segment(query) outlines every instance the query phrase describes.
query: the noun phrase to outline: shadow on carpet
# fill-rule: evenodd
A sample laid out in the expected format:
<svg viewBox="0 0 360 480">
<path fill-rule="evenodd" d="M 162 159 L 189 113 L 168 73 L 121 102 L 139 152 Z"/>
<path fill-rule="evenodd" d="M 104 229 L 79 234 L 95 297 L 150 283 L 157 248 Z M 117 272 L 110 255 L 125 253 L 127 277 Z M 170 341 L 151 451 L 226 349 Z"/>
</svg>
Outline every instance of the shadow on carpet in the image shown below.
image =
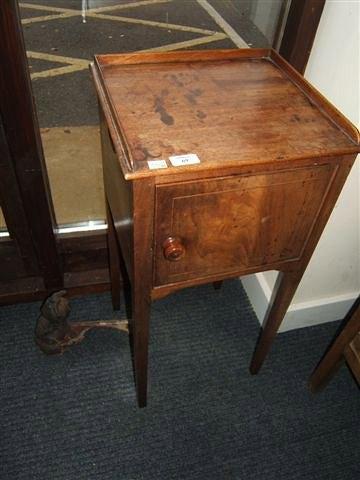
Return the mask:
<svg viewBox="0 0 360 480">
<path fill-rule="evenodd" d="M 108 331 L 91 331 L 84 343 L 74 347 L 61 356 L 47 357 L 38 350 L 33 341 L 33 332 L 39 312 L 40 303 L 25 304 L 0 308 L 0 364 L 1 371 L 0 470 L 0 480 L 61 480 L 169 480 L 174 479 L 203 480 L 290 480 L 301 479 L 352 480 L 360 478 L 359 448 L 360 442 L 360 392 L 346 367 L 342 368 L 326 389 L 315 397 L 309 392 L 306 381 L 338 327 L 337 322 L 280 334 L 260 374 L 251 377 L 248 368 L 258 333 L 258 324 L 240 282 L 229 281 L 217 292 L 210 285 L 184 290 L 155 303 L 152 310 L 150 357 L 150 383 L 148 408 L 137 409 L 127 333 Z M 71 300 L 71 320 L 125 318 L 124 310 L 114 315 L 108 293 Z"/>
</svg>

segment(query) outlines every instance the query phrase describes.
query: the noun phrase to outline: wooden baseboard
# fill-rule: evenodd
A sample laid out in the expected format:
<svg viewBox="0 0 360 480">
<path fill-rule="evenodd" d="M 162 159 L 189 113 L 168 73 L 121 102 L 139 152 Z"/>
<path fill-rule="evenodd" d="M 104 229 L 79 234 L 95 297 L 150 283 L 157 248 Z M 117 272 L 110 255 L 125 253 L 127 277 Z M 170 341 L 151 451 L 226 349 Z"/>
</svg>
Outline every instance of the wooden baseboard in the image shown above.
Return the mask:
<svg viewBox="0 0 360 480">
<path fill-rule="evenodd" d="M 103 232 L 95 232 L 91 234 L 62 235 L 57 238 L 57 248 L 64 275 L 64 286 L 70 297 L 106 291 L 110 290 L 106 236 Z M 17 253 L 14 246 L 10 245 L 6 252 L 7 256 L 8 272 L 0 277 L 0 305 L 43 300 L 52 293 L 51 289 L 46 289 L 41 276 L 25 276 L 22 271 L 18 279 L 15 274 L 20 272 L 14 268 L 17 266 L 15 260 Z M 12 264 L 15 271 L 10 271 Z"/>
<path fill-rule="evenodd" d="M 42 301 L 54 291 L 47 290 L 44 285 L 43 280 L 39 277 L 27 277 L 29 278 L 15 280 L 5 283 L 0 283 L 0 305 L 5 305 L 19 303 L 23 303 L 35 301 Z M 64 289 L 66 289 L 69 297 L 78 296 L 109 291 L 110 287 L 109 274 L 107 269 L 99 269 L 97 270 L 87 271 L 75 273 L 68 273 L 64 275 Z"/>
</svg>

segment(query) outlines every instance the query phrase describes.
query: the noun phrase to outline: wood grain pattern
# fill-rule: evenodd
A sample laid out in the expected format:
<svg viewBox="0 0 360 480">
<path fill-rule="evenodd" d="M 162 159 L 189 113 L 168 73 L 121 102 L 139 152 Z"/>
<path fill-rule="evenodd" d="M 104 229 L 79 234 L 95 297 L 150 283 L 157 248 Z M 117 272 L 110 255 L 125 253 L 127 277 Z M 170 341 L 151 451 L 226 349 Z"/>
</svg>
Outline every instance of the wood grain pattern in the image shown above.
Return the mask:
<svg viewBox="0 0 360 480">
<path fill-rule="evenodd" d="M 222 59 L 225 60 L 251 58 L 261 58 L 269 56 L 271 49 L 257 48 L 249 49 L 227 49 L 205 50 L 197 50 L 175 51 L 156 53 L 157 52 L 141 53 L 130 53 L 114 54 L 96 55 L 95 60 L 97 67 L 101 70 L 103 79 L 105 77 L 105 68 L 113 66 L 117 67 L 120 64 L 132 65 L 147 64 L 164 64 L 178 62 L 205 62 Z"/>
<path fill-rule="evenodd" d="M 270 54 L 270 58 L 283 72 L 306 96 L 312 104 L 316 106 L 321 113 L 327 117 L 329 121 L 333 123 L 335 127 L 339 128 L 349 137 L 350 141 L 358 145 L 360 141 L 360 131 L 333 105 L 291 65 L 273 49 Z"/>
<path fill-rule="evenodd" d="M 307 241 L 307 244 L 299 261 L 293 265 L 292 269 L 283 272 L 280 267 L 281 274 L 278 279 L 275 289 L 276 294 L 265 318 L 253 356 L 250 367 L 250 372 L 254 374 L 258 373 L 270 349 L 279 328 L 308 264 L 336 202 L 356 157 L 355 155 L 344 157 L 338 159 L 338 167 L 328 184 L 326 193 L 320 206 L 319 214 Z"/>
<path fill-rule="evenodd" d="M 166 159 L 172 155 L 197 153 L 202 163 L 186 168 L 198 171 L 213 168 L 272 162 L 280 163 L 289 159 L 322 156 L 326 154 L 342 154 L 357 151 L 358 135 L 353 126 L 347 128 L 352 134 L 351 138 L 337 128 L 337 122 L 341 122 L 343 129 L 348 123 L 343 117 L 339 119 L 338 112 L 274 52 L 262 50 L 250 59 L 248 50 L 245 57 L 236 57 L 232 51 L 229 58 L 213 51 L 209 61 L 199 61 L 197 56 L 177 53 L 167 54 L 165 62 L 160 63 L 161 55 L 147 56 L 142 64 L 140 55 L 132 62 L 134 56 L 115 56 L 97 57 L 97 63 L 103 77 L 103 95 L 111 112 L 117 138 L 122 139 L 123 147 L 127 152 L 130 165 L 126 166 L 125 178 L 133 178 L 144 175 L 168 175 L 174 173 L 174 169 L 168 161 L 168 168 L 156 171 L 149 170 L 147 160 Z"/>
<path fill-rule="evenodd" d="M 157 187 L 156 201 L 157 227 L 155 246 L 156 263 L 155 270 L 155 286 L 218 273 L 233 272 L 242 269 L 244 274 L 253 266 L 263 270 L 270 264 L 299 260 L 301 256 L 314 223 L 334 169 L 332 165 L 326 165 L 263 175 L 254 175 L 227 177 L 211 181 L 207 180 Z M 163 244 L 168 236 L 181 238 L 186 253 L 176 262 L 169 262 L 163 252 Z"/>
<path fill-rule="evenodd" d="M 355 127 L 277 54 L 269 50 L 246 50 L 233 51 L 181 52 L 162 54 L 111 55 L 97 57 L 92 70 L 100 104 L 105 189 L 121 251 L 131 280 L 133 317 L 130 326 L 138 400 L 140 406 L 146 405 L 150 302 L 183 288 L 210 282 L 218 286 L 224 279 L 271 269 L 280 271 L 277 293 L 256 346 L 250 369 L 253 374 L 259 371 L 337 199 L 359 149 L 359 135 Z M 200 164 L 172 167 L 169 156 L 195 152 L 200 158 Z M 168 168 L 151 170 L 147 162 L 156 159 L 164 159 Z"/>
</svg>

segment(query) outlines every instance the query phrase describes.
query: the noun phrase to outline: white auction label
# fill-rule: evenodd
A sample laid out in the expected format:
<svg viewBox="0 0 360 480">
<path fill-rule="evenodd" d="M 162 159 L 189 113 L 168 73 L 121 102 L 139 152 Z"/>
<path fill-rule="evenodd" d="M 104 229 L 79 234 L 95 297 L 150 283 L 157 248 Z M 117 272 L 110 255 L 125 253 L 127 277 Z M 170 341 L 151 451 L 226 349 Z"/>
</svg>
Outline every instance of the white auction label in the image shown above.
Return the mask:
<svg viewBox="0 0 360 480">
<path fill-rule="evenodd" d="M 166 161 L 167 160 L 151 160 L 147 161 L 149 169 L 159 169 L 166 168 L 168 167 Z"/>
<path fill-rule="evenodd" d="M 169 158 L 172 165 L 176 167 L 181 166 L 195 164 L 201 163 L 199 157 L 195 154 L 185 154 L 187 155 L 170 156 Z"/>
</svg>

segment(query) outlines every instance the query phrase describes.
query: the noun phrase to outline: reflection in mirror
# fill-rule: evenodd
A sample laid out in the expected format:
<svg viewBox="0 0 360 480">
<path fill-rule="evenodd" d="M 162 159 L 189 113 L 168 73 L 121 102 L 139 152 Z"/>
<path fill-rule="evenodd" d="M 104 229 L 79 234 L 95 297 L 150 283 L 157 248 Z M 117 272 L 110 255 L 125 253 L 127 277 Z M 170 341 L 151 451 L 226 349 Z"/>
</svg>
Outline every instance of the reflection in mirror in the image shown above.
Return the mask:
<svg viewBox="0 0 360 480">
<path fill-rule="evenodd" d="M 3 214 L 1 207 L 0 208 L 0 238 L 3 237 L 8 237 L 9 235 L 7 229 L 7 228 Z"/>
<path fill-rule="evenodd" d="M 97 106 L 95 94 L 88 69 L 95 53 L 116 53 L 142 51 L 164 51 L 184 49 L 204 49 L 258 47 L 269 47 L 275 42 L 287 0 L 156 0 L 25 0 L 19 3 L 30 72 L 56 218 L 59 228 L 97 229 L 106 227 Z"/>
</svg>

